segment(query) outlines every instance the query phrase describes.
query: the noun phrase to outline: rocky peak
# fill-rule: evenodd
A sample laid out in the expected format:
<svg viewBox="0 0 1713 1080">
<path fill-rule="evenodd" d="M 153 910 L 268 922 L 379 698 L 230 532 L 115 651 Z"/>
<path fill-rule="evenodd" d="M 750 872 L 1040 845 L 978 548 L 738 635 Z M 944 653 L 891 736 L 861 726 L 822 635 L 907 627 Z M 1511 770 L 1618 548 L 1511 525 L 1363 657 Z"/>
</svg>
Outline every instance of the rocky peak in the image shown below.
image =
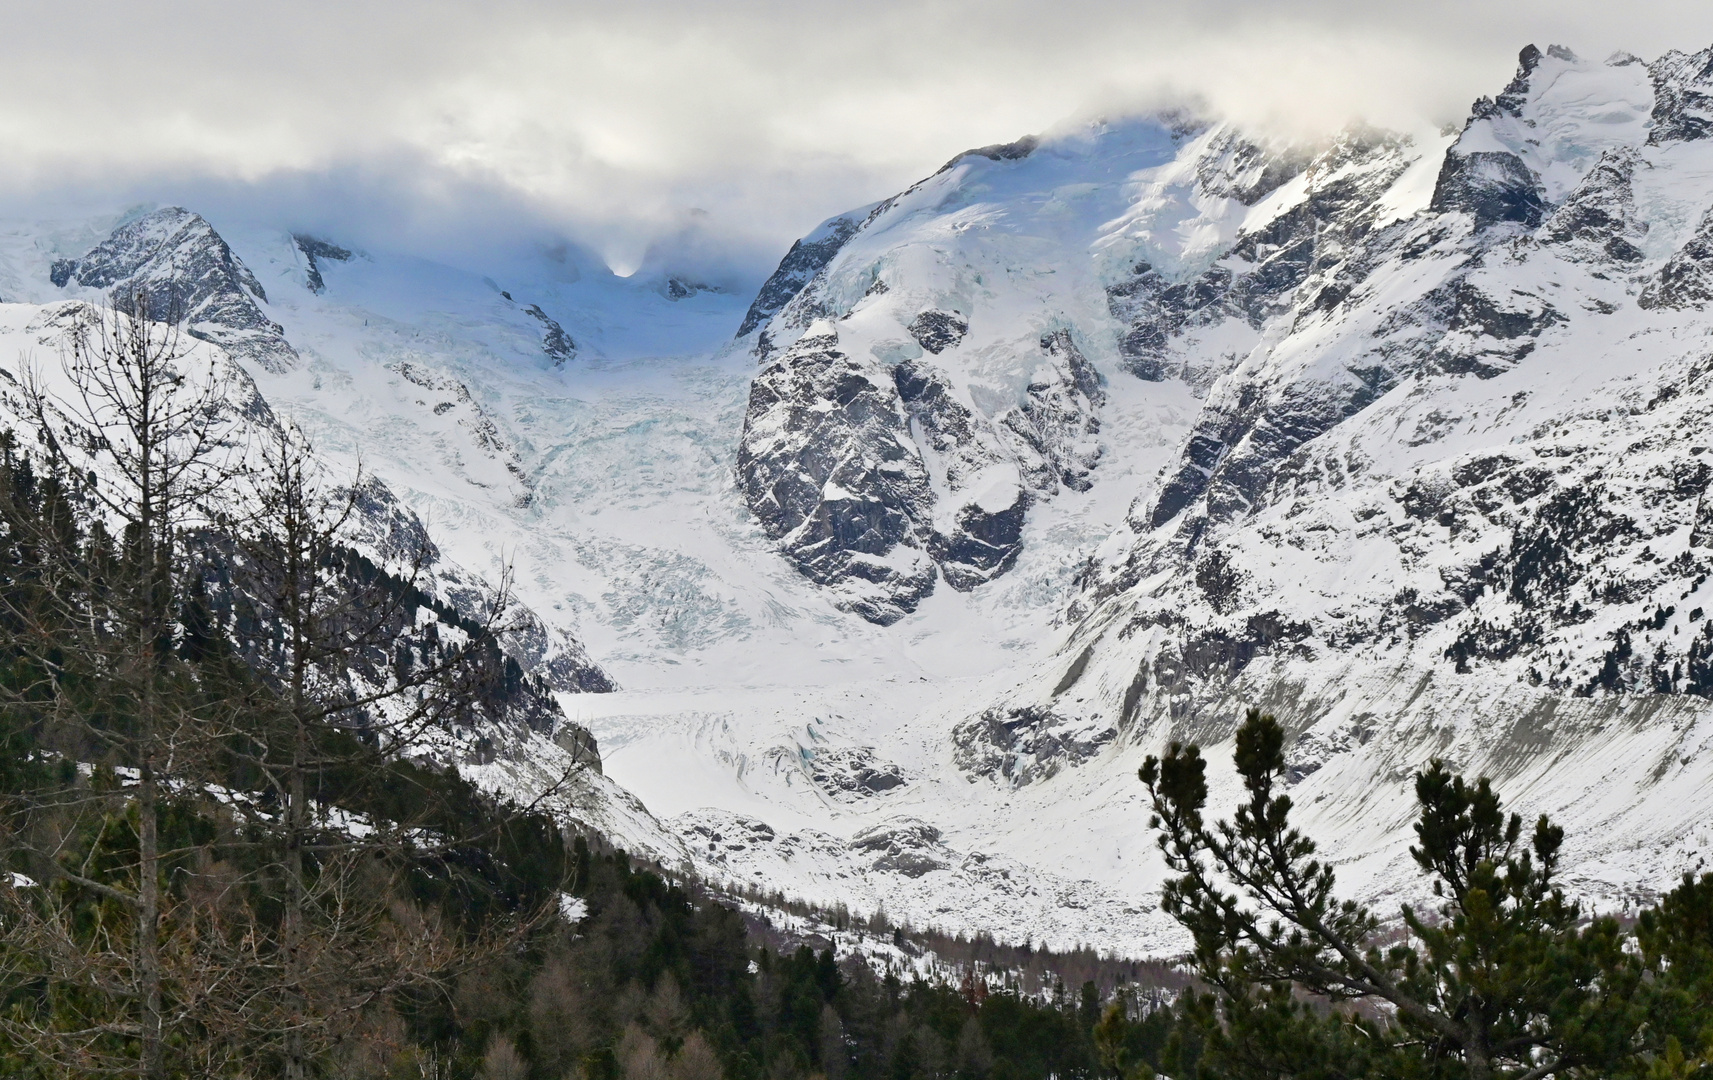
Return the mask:
<svg viewBox="0 0 1713 1080">
<path fill-rule="evenodd" d="M 1648 142 L 1655 145 L 1671 142 L 1701 139 L 1713 134 L 1713 46 L 1696 53 L 1669 52 L 1647 68 L 1654 87 L 1655 102 L 1652 112 L 1653 126 Z"/>
<path fill-rule="evenodd" d="M 1245 368 L 1216 386 L 1184 446 L 1180 463 L 1133 521 L 1148 531 L 1174 525 L 1171 536 L 1159 538 L 1134 573 L 1143 574 L 1194 550 L 1207 529 L 1243 519 L 1267 504 L 1279 471 L 1296 453 L 1405 382 L 1433 373 L 1489 379 L 1511 369 L 1535 350 L 1543 334 L 1567 318 L 1543 289 L 1510 286 L 1518 264 L 1529 259 L 1529 235 L 1560 257 L 1614 268 L 1639 262 L 1647 227 L 1637 212 L 1634 184 L 1650 93 L 1640 68 L 1622 63 L 1592 64 L 1557 46 L 1522 51 L 1517 75 L 1497 99 L 1477 105 L 1459 140 L 1447 151 L 1427 216 L 1374 231 L 1376 197 L 1402 172 L 1395 156 L 1366 186 L 1348 178 L 1313 218 L 1308 204 L 1234 244 L 1232 251 L 1260 263 L 1248 276 L 1232 270 L 1233 258 L 1184 287 L 1141 276 L 1113 309 L 1136 311 L 1126 351 L 1145 359 L 1190 350 L 1189 328 L 1242 310 L 1258 329 L 1288 323 Z M 1375 281 L 1418 259 L 1417 284 L 1388 304 L 1375 308 Z M 1590 107 L 1606 108 L 1603 137 L 1618 143 L 1590 162 L 1586 118 Z M 1693 249 L 1664 297 L 1696 292 Z M 1387 162 L 1386 140 L 1369 140 L 1375 162 Z M 1563 203 L 1554 209 L 1547 196 L 1563 190 Z M 1308 237 L 1330 249 L 1315 256 Z"/>
<path fill-rule="evenodd" d="M 272 372 L 282 372 L 294 366 L 298 357 L 283 335 L 283 328 L 266 317 L 257 303 L 267 301 L 262 286 L 203 217 L 179 207 L 166 207 L 122 224 L 103 242 L 78 259 L 55 262 L 50 276 L 61 288 L 75 278 L 79 285 L 108 291 L 121 304 L 144 302 L 151 317 L 183 321 L 190 335 L 221 346 L 236 357 L 253 362 Z"/>
<path fill-rule="evenodd" d="M 1011 161 L 1022 160 L 1039 148 L 1040 140 L 1034 136 L 1024 136 L 1010 143 L 994 144 L 969 150 L 957 155 L 947 162 L 936 174 L 946 172 L 971 156 L 983 157 L 993 161 Z"/>
<path fill-rule="evenodd" d="M 808 235 L 795 241 L 776 269 L 764 284 L 749 308 L 737 332 L 737 338 L 744 338 L 758 330 L 765 331 L 767 324 L 817 276 L 865 221 L 867 209 L 836 217 L 824 222 Z"/>
<path fill-rule="evenodd" d="M 1513 79 L 1500 94 L 1491 100 L 1495 110 L 1520 117 L 1530 97 L 1530 80 L 1543 57 L 1542 50 L 1530 43 L 1519 52 L 1518 69 Z M 1562 58 L 1573 61 L 1576 57 L 1563 49 Z M 1552 46 L 1551 50 L 1561 50 L 1560 46 Z M 1555 51 L 1552 55 L 1561 55 Z"/>
<path fill-rule="evenodd" d="M 1521 52 L 1517 75 L 1497 98 L 1477 100 L 1461 136 L 1446 153 L 1432 201 L 1432 210 L 1469 213 L 1479 230 L 1501 225 L 1532 229 L 1571 191 L 1605 150 L 1641 142 L 1655 97 L 1645 70 L 1616 57 L 1602 64 L 1584 60 L 1556 44 L 1543 52 L 1532 45 Z M 1588 118 L 1594 107 L 1603 109 L 1600 125 L 1589 125 Z"/>
<path fill-rule="evenodd" d="M 1130 724 L 1177 726 L 1246 698 L 1296 700 L 1308 670 L 1388 671 L 1410 695 L 1456 694 L 1460 703 L 1603 699 L 1601 710 L 1651 716 L 1672 695 L 1713 696 L 1713 602 L 1702 601 L 1713 534 L 1712 474 L 1700 444 L 1712 398 L 1702 323 L 1713 299 L 1713 214 L 1696 158 L 1660 144 L 1702 137 L 1713 52 L 1671 55 L 1646 67 L 1624 53 L 1598 65 L 1559 47 L 1524 50 L 1517 75 L 1497 98 L 1478 106 L 1446 158 L 1428 211 L 1367 230 L 1268 313 L 1257 347 L 1215 384 L 1156 495 L 1139 503 L 1128 549 L 1092 570 L 1066 650 L 1013 701 L 963 728 L 972 763 L 1030 742 L 1071 763 Z M 1147 323 L 1157 352 L 1195 357 L 1194 322 L 1217 311 L 1233 258 L 1189 291 L 1159 275 L 1139 274 L 1129 293 L 1182 320 Z M 1330 698 L 1302 711 L 1312 725 Z M 1088 686 L 1093 706 L 1065 691 Z M 1452 689 L 1423 691 L 1443 675 Z"/>
</svg>

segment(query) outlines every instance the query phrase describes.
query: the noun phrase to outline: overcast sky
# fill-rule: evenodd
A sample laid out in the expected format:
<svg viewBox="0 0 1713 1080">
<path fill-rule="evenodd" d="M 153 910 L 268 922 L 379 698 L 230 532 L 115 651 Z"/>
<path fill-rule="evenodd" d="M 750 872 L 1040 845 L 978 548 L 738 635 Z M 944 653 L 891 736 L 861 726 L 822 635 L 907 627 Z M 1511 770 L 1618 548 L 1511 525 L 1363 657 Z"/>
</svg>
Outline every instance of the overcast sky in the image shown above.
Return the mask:
<svg viewBox="0 0 1713 1080">
<path fill-rule="evenodd" d="M 819 219 L 892 193 L 963 149 L 1188 94 L 1243 120 L 1311 132 L 1335 129 L 1354 116 L 1393 126 L 1461 120 L 1471 99 L 1502 87 L 1523 44 L 1559 42 L 1592 57 L 1623 48 L 1650 59 L 1671 48 L 1695 51 L 1713 42 L 1713 5 L 1704 0 L 1507 2 L 1503 0 L 1219 0 L 1203 3 L 1114 0 L 746 2 L 357 2 L 7 3 L 0 52 L 0 193 L 17 213 L 133 201 L 188 201 L 365 243 L 431 252 L 572 236 L 625 272 L 654 244 L 700 244 L 700 259 L 753 277 Z"/>
</svg>

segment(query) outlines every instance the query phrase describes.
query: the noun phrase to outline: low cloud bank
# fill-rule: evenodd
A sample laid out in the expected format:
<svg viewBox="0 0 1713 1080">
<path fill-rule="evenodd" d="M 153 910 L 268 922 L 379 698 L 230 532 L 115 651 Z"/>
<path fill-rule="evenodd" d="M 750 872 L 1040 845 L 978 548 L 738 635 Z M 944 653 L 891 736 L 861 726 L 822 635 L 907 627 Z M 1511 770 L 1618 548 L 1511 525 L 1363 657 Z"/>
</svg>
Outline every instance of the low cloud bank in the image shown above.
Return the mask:
<svg viewBox="0 0 1713 1080">
<path fill-rule="evenodd" d="M 1594 2 L 1358 4 L 1344 0 L 1216 0 L 1194 4 L 1129 0 L 786 2 L 487 3 L 302 3 L 261 9 L 199 1 L 173 5 L 73 2 L 10 15 L 0 50 L 0 207 L 20 213 L 140 201 L 192 203 L 215 212 L 330 232 L 359 243 L 463 260 L 554 242 L 581 246 L 622 273 L 659 266 L 733 288 L 758 281 L 791 240 L 826 216 L 889 194 L 934 169 L 955 151 L 1071 122 L 1195 98 L 1219 113 L 1291 133 L 1328 131 L 1356 117 L 1399 127 L 1461 120 L 1471 99 L 1504 85 L 1522 44 L 1559 42 L 1600 56 L 1621 46 L 1645 56 L 1713 42 L 1713 10 L 1672 0 L 1636 12 Z"/>
</svg>

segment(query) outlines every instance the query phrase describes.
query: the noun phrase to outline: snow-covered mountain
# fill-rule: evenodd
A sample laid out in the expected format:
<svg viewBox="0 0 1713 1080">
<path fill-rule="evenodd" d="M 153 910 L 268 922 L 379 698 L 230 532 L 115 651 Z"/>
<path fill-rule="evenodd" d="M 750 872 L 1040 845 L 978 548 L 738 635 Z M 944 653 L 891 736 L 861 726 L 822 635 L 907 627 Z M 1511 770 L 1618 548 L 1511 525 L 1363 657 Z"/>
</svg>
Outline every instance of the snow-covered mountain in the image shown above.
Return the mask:
<svg viewBox="0 0 1713 1080">
<path fill-rule="evenodd" d="M 815 234 L 840 246 L 743 344 L 759 357 L 739 468 L 750 503 L 792 563 L 855 612 L 895 619 L 943 578 L 956 588 L 973 583 L 957 552 L 960 523 L 1007 548 L 976 568 L 997 575 L 1020 550 L 1010 520 L 1039 513 L 1071 477 L 1038 441 L 1006 439 L 1022 419 L 1053 413 L 1062 446 L 1089 436 L 1081 478 L 1101 484 L 1101 391 L 1049 347 L 1064 340 L 1112 386 L 1132 378 L 1202 399 L 1169 467 L 1138 489 L 1125 521 L 1085 565 L 1056 654 L 986 708 L 946 712 L 950 763 L 976 792 L 999 791 L 989 843 L 1079 821 L 1090 834 L 1066 842 L 1083 859 L 1125 844 L 1141 823 L 1119 780 L 1169 738 L 1219 742 L 1249 703 L 1272 708 L 1296 730 L 1297 799 L 1362 881 L 1382 871 L 1405 880 L 1410 772 L 1437 753 L 1572 825 L 1585 882 L 1605 903 L 1699 865 L 1706 846 L 1712 605 L 1699 595 L 1713 567 L 1703 451 L 1713 276 L 1712 50 L 1645 63 L 1626 53 L 1591 62 L 1560 47 L 1524 50 L 1515 79 L 1443 141 L 1353 128 L 1323 147 L 1273 145 L 1175 115 L 973 152 L 842 230 L 835 219 Z M 1156 870 L 1113 853 L 1102 877 L 1145 896 Z M 1040 393 L 1076 401 L 1078 409 L 1042 409 Z M 992 475 L 1027 478 L 1032 476 L 993 496 Z"/>
<path fill-rule="evenodd" d="M 1345 257 L 1371 230 L 1425 199 L 1432 160 L 1411 138 L 1355 129 L 1321 147 L 1255 141 L 1232 126 L 1168 114 L 967 152 L 921 183 L 875 207 L 832 219 L 795 246 L 753 306 L 738 335 L 764 365 L 753 387 L 737 468 L 749 505 L 795 564 L 851 610 L 883 623 L 911 611 L 941 578 L 954 589 L 973 589 L 1014 565 L 1029 508 L 1064 491 L 1088 490 L 1105 451 L 1100 438 L 1107 367 L 1145 381 L 1181 383 L 1199 395 L 1256 346 L 1268 321 L 1285 310 L 1303 280 Z"/>
<path fill-rule="evenodd" d="M 704 875 L 944 928 L 1133 953 L 1173 949 L 1180 938 L 1152 900 L 1160 878 L 1135 767 L 1171 738 L 1220 743 L 1249 703 L 1273 709 L 1294 731 L 1295 799 L 1356 892 L 1372 898 L 1408 879 L 1409 774 L 1434 754 L 1493 777 L 1521 809 L 1550 812 L 1570 827 L 1573 885 L 1608 906 L 1668 883 L 1707 851 L 1713 731 L 1713 507 L 1707 506 L 1713 281 L 1713 52 L 1586 60 L 1560 48 L 1524 51 L 1516 78 L 1457 131 L 1398 133 L 1355 127 L 1316 143 L 1289 143 L 1184 113 L 1099 122 L 967 153 L 895 197 L 830 219 L 798 242 L 754 298 L 689 286 L 662 270 L 621 279 L 575 248 L 550 247 L 491 266 L 453 267 L 261 221 L 211 222 L 177 209 L 0 229 L 0 291 L 20 346 L 43 348 L 34 320 L 126 281 L 189 317 L 190 331 L 241 367 L 265 406 L 300 423 L 336 466 L 362 461 L 467 579 L 494 582 L 507 566 L 540 627 L 509 644 L 521 665 L 552 681 L 567 722 L 598 738 L 605 776 L 560 807 L 645 853 Z M 526 789 L 553 774 L 545 736 L 528 751 L 464 763 L 494 788 Z"/>
<path fill-rule="evenodd" d="M 1397 817 L 1408 809 L 1398 777 L 1431 754 L 1444 754 L 1577 825 L 1588 858 L 1648 846 L 1674 872 L 1699 853 L 1712 628 L 1699 593 L 1713 564 L 1703 512 L 1708 316 L 1707 237 L 1713 143 L 1701 115 L 1713 51 L 1645 64 L 1626 54 L 1590 63 L 1558 47 L 1524 52 L 1516 79 L 1496 99 L 1482 99 L 1445 157 L 1427 210 L 1377 227 L 1302 280 L 1286 309 L 1264 323 L 1261 342 L 1213 386 L 1175 465 L 1092 562 L 1059 660 L 966 728 L 969 762 L 1020 780 L 1052 769 L 1060 751 L 1011 762 L 1013 748 L 1055 745 L 1058 730 L 1122 742 L 1219 736 L 1244 700 L 1270 705 L 1296 726 L 1303 795 L 1331 818 Z"/>
</svg>

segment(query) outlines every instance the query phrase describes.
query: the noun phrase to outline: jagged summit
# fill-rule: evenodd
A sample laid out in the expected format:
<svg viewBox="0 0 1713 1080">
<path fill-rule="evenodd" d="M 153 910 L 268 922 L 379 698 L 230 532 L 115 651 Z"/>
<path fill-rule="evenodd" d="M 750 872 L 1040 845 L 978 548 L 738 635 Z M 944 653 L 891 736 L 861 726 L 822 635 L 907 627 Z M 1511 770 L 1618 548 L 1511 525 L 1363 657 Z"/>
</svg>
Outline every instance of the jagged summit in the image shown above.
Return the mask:
<svg viewBox="0 0 1713 1080">
<path fill-rule="evenodd" d="M 264 314 L 258 304 L 268 302 L 262 285 L 202 216 L 180 207 L 167 207 L 146 213 L 117 227 L 108 239 L 77 259 L 58 259 L 51 268 L 52 283 L 62 288 L 74 280 L 79 286 L 110 291 L 124 303 L 140 298 L 153 315 L 184 321 L 190 335 L 217 343 L 229 352 L 275 371 L 287 371 L 297 363 L 297 354 L 283 336 L 283 328 Z"/>
</svg>

